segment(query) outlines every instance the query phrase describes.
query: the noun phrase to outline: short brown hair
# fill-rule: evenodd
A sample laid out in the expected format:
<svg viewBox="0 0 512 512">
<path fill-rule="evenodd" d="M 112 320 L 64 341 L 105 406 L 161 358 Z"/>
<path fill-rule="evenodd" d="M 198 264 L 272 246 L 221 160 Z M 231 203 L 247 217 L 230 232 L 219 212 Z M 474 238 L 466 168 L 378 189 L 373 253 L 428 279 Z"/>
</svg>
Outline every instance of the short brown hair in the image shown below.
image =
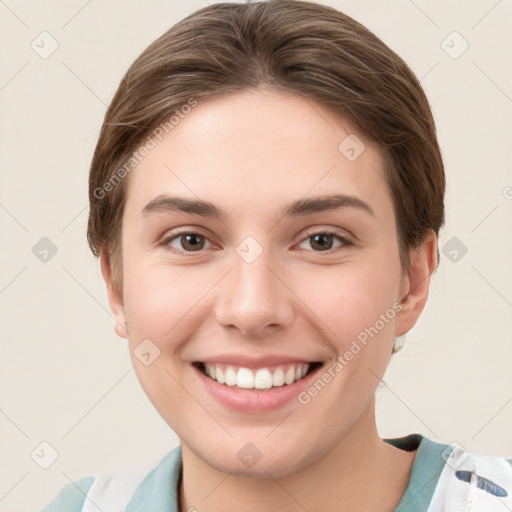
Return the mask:
<svg viewBox="0 0 512 512">
<path fill-rule="evenodd" d="M 419 246 L 431 228 L 437 235 L 444 222 L 445 174 L 430 105 L 416 76 L 401 58 L 364 26 L 336 9 L 306 1 L 290 0 L 272 0 L 243 4 L 221 3 L 208 6 L 193 13 L 175 25 L 150 45 L 133 63 L 123 78 L 107 111 L 91 164 L 89 183 L 90 208 L 87 237 L 93 254 L 98 257 L 102 249 L 108 251 L 114 283 L 121 288 L 121 226 L 128 170 L 126 163 L 152 130 L 193 99 L 209 98 L 261 87 L 281 92 L 294 93 L 320 104 L 349 121 L 380 148 L 385 164 L 386 177 L 394 203 L 401 263 L 404 270 L 410 270 L 408 249 Z"/>
</svg>

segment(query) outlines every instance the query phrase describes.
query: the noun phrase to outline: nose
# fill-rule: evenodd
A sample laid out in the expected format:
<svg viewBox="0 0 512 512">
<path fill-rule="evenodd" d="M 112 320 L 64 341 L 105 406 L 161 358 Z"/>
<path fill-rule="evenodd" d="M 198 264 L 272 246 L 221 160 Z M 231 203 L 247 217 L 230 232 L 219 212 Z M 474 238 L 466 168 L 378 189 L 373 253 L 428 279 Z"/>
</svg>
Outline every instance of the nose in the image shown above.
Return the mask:
<svg viewBox="0 0 512 512">
<path fill-rule="evenodd" d="M 237 254 L 233 257 L 234 267 L 221 282 L 216 301 L 215 312 L 218 323 L 224 327 L 248 336 L 259 336 L 268 335 L 289 325 L 293 318 L 293 301 L 294 295 L 286 278 L 283 266 L 278 264 L 268 253 L 271 251 L 263 251 L 255 261 L 249 263 Z"/>
</svg>

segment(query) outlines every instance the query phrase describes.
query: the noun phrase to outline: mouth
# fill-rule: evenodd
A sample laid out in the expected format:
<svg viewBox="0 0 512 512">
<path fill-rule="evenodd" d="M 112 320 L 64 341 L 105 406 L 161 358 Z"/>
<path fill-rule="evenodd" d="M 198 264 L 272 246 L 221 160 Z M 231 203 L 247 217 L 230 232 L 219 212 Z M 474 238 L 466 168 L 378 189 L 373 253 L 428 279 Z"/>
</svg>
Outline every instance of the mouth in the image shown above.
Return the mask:
<svg viewBox="0 0 512 512">
<path fill-rule="evenodd" d="M 322 366 L 323 362 L 297 363 L 292 363 L 256 368 L 240 367 L 228 364 L 214 363 L 194 362 L 193 366 L 197 368 L 203 375 L 212 380 L 227 387 L 236 389 L 245 390 L 270 391 L 282 387 L 289 386 L 305 378 Z"/>
</svg>

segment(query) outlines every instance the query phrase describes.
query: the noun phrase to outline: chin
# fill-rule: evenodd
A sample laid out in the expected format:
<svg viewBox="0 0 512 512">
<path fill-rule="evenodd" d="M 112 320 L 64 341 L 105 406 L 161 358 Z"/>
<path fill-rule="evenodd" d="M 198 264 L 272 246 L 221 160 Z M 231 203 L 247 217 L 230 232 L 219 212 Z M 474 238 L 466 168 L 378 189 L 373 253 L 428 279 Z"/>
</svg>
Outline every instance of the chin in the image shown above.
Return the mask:
<svg viewBox="0 0 512 512">
<path fill-rule="evenodd" d="M 241 478 L 261 479 L 278 478 L 284 477 L 294 473 L 304 467 L 308 464 L 298 464 L 296 460 L 292 461 L 282 456 L 277 456 L 279 457 L 270 459 L 263 457 L 253 467 L 245 467 L 239 461 L 233 462 L 232 456 L 221 462 L 217 460 L 212 461 L 215 469 L 224 473 Z"/>
<path fill-rule="evenodd" d="M 273 477 L 278 478 L 292 474 L 306 467 L 315 461 L 314 453 L 308 453 L 304 451 L 307 443 L 293 442 L 293 445 L 287 446 L 282 438 L 278 438 L 273 442 L 265 440 L 266 432 L 259 441 L 255 439 L 254 443 L 240 441 L 241 437 L 230 439 L 229 443 L 215 443 L 212 451 L 212 445 L 206 446 L 195 446 L 193 450 L 196 456 L 215 470 L 241 478 L 266 479 Z"/>
</svg>

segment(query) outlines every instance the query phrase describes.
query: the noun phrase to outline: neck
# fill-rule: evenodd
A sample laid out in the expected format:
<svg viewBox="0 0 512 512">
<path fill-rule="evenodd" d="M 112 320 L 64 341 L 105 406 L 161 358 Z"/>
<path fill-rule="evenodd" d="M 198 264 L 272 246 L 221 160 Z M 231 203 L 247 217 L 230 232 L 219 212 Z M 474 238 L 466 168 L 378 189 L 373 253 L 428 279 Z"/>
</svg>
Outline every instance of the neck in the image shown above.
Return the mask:
<svg viewBox="0 0 512 512">
<path fill-rule="evenodd" d="M 186 445 L 182 443 L 183 475 L 179 491 L 180 512 L 198 510 L 202 512 L 212 512 L 220 510 L 227 512 L 254 512 L 264 510 L 278 510 L 282 512 L 294 512 L 301 509 L 310 512 L 318 512 L 330 509 L 345 512 L 361 509 L 369 511 L 394 512 L 408 485 L 415 453 L 401 450 L 382 440 L 378 434 L 374 415 L 375 405 L 373 399 L 354 427 L 325 455 L 303 469 L 278 478 L 250 478 L 220 472 L 197 457 Z"/>
</svg>

